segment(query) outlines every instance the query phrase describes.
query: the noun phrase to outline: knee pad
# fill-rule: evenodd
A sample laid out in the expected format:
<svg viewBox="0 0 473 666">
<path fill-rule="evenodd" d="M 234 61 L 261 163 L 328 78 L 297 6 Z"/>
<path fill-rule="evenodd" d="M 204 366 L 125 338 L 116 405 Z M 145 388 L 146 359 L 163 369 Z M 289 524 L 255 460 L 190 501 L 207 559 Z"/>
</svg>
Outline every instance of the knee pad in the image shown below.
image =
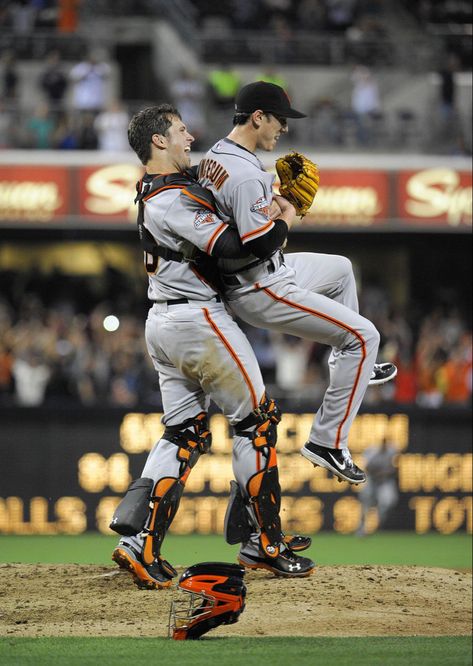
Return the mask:
<svg viewBox="0 0 473 666">
<path fill-rule="evenodd" d="M 255 448 L 260 449 L 266 447 L 275 447 L 277 440 L 277 426 L 281 419 L 282 415 L 281 411 L 273 399 L 269 398 L 264 394 L 258 407 L 254 410 L 244 419 L 234 426 L 234 430 L 235 434 L 248 437 L 252 442 Z M 254 430 L 247 430 L 253 426 L 255 426 Z"/>
</svg>

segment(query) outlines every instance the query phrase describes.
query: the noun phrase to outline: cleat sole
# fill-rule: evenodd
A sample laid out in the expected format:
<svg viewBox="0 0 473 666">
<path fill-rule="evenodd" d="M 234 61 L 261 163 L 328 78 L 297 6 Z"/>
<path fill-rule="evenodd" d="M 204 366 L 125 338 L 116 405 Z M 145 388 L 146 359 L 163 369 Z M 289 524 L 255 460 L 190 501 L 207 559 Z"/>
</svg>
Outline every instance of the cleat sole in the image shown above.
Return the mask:
<svg viewBox="0 0 473 666">
<path fill-rule="evenodd" d="M 315 571 L 315 567 L 305 572 L 299 573 L 295 573 L 283 572 L 274 568 L 267 564 L 263 563 L 251 563 L 247 562 L 240 557 L 238 557 L 239 564 L 245 568 L 254 570 L 259 569 L 265 570 L 269 571 L 278 577 L 290 578 L 303 577 L 307 577 L 311 575 Z"/>
<path fill-rule="evenodd" d="M 135 585 L 140 589 L 154 590 L 157 589 L 165 589 L 171 587 L 172 584 L 172 580 L 163 583 L 153 580 L 148 574 L 145 568 L 138 562 L 130 558 L 128 554 L 123 550 L 117 547 L 112 555 L 112 560 L 122 569 L 127 571 L 132 575 Z"/>
</svg>

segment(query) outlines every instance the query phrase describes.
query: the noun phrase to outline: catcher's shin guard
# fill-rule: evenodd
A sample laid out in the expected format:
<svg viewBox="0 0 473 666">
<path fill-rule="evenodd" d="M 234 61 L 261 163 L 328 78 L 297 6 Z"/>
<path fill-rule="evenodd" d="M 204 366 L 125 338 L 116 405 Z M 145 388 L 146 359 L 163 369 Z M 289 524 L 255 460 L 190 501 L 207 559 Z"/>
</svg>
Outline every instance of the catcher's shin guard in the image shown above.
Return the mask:
<svg viewBox="0 0 473 666">
<path fill-rule="evenodd" d="M 278 475 L 277 459 L 275 447 L 277 439 L 277 425 L 281 419 L 281 412 L 274 401 L 264 395 L 258 408 L 242 421 L 234 427 L 236 434 L 248 437 L 252 442 L 255 449 L 260 453 L 265 465 L 263 469 L 257 472 L 248 480 L 246 488 L 248 498 L 247 503 L 247 509 L 254 525 L 259 530 L 261 547 L 266 554 L 271 557 L 277 557 L 279 553 L 279 546 L 285 537 L 282 533 L 280 516 L 281 492 Z M 247 430 L 250 426 L 255 426 L 253 430 Z"/>
<path fill-rule="evenodd" d="M 248 507 L 239 485 L 234 481 L 230 481 L 230 497 L 225 516 L 224 525 L 224 533 L 227 543 L 232 545 L 247 542 L 255 528 L 250 519 Z M 311 546 L 312 541 L 310 537 L 296 534 L 294 535 L 288 535 L 284 534 L 283 540 L 284 544 L 294 552 L 304 551 Z"/>
<path fill-rule="evenodd" d="M 190 419 L 176 426 L 167 426 L 162 437 L 177 446 L 176 458 L 180 462 L 179 477 L 164 477 L 158 480 L 154 487 L 151 499 L 151 513 L 147 524 L 144 530 L 145 536 L 143 545 L 142 556 L 143 564 L 148 565 L 160 558 L 161 545 L 168 530 L 177 512 L 187 478 L 201 455 L 209 451 L 211 444 L 211 435 L 208 429 L 207 413 L 203 412 L 194 418 Z"/>
</svg>

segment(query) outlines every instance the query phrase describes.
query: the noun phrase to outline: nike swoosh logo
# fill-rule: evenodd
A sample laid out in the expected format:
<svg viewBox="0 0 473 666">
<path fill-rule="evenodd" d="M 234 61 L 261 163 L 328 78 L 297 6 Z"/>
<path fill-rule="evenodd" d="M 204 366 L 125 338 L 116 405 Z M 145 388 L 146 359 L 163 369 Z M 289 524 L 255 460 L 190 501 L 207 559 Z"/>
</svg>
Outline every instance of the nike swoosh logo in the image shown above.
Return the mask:
<svg viewBox="0 0 473 666">
<path fill-rule="evenodd" d="M 338 469 L 342 470 L 346 469 L 346 465 L 345 461 L 341 464 L 335 459 L 331 453 L 329 453 L 329 455 L 335 465 Z"/>
</svg>

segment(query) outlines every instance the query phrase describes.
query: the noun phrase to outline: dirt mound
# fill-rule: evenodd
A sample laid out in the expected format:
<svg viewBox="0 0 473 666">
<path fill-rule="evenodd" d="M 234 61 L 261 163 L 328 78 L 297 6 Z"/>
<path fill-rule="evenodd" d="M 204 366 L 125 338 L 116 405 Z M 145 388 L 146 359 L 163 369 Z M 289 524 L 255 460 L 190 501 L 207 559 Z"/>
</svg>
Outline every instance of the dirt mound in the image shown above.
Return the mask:
<svg viewBox="0 0 473 666">
<path fill-rule="evenodd" d="M 304 579 L 279 579 L 266 572 L 248 572 L 245 578 L 248 589 L 246 609 L 237 625 L 217 629 L 218 635 L 303 636 L 424 635 L 470 635 L 472 623 L 472 573 L 435 568 L 380 566 L 320 566 L 311 577 Z M 166 636 L 170 601 L 181 593 L 174 589 L 160 591 L 142 591 L 135 587 L 129 574 L 111 566 L 73 565 L 0 564 L 0 636 Z"/>
</svg>

